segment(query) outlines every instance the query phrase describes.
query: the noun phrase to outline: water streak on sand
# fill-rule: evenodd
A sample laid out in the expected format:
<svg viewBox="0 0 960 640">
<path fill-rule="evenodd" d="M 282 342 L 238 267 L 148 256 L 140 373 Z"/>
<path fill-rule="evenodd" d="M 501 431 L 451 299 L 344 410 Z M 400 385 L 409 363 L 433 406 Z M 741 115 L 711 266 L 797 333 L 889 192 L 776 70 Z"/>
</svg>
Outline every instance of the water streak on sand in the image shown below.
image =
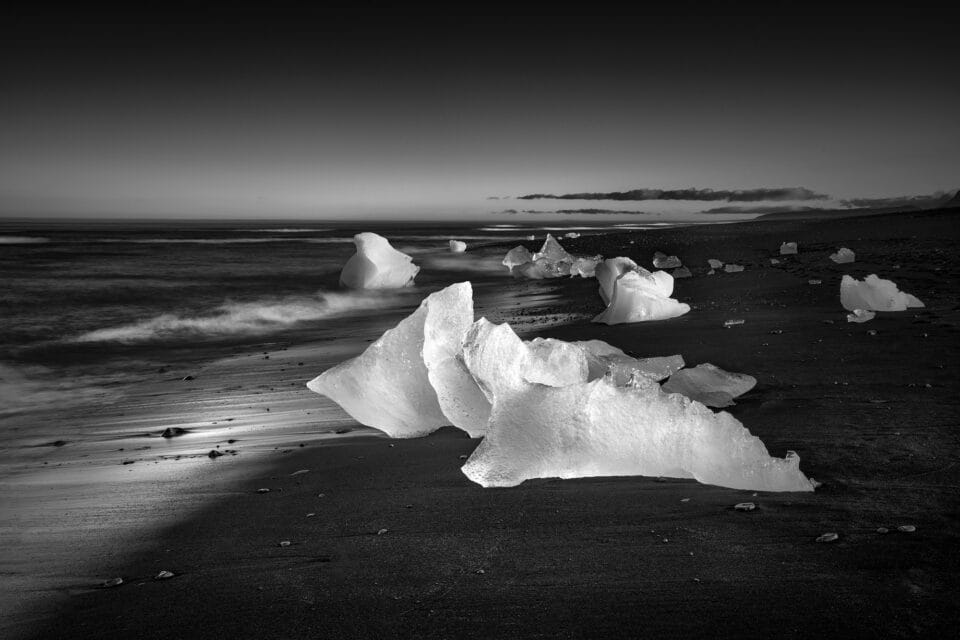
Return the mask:
<svg viewBox="0 0 960 640">
<path fill-rule="evenodd" d="M 316 297 L 289 297 L 251 302 L 223 304 L 212 313 L 204 315 L 184 315 L 165 313 L 147 320 L 121 326 L 90 331 L 72 339 L 76 342 L 109 342 L 131 343 L 160 340 L 187 335 L 204 335 L 211 336 L 237 334 L 260 334 L 273 332 L 297 323 L 347 315 L 359 311 L 388 308 L 402 304 L 401 296 L 379 293 L 375 294 L 357 293 L 321 293 Z"/>
</svg>

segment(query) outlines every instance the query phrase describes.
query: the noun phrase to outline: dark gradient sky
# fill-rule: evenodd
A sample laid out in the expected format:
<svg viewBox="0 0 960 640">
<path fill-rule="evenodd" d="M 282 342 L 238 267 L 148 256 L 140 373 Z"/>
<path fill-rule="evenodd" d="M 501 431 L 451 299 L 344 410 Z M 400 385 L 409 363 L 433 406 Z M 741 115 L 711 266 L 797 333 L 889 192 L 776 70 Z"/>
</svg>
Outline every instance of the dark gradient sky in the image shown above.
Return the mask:
<svg viewBox="0 0 960 640">
<path fill-rule="evenodd" d="M 20 16 L 0 26 L 0 215 L 260 216 L 463 215 L 495 209 L 485 196 L 634 189 L 806 187 L 842 198 L 919 194 L 960 187 L 960 92 L 955 76 L 960 57 L 955 28 L 944 16 L 924 12 L 859 16 L 796 10 L 781 2 L 782 15 L 739 15 L 580 17 L 480 17 L 303 15 L 280 20 L 232 12 L 224 23 L 191 15 L 192 24 L 137 16 Z"/>
</svg>

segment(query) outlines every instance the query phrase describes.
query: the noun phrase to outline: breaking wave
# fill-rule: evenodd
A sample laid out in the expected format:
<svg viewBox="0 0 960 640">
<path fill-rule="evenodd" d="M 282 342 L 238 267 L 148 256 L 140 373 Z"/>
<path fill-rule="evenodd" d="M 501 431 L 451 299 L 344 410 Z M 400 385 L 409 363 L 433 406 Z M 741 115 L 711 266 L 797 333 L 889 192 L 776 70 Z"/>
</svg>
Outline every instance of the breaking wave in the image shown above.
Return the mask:
<svg viewBox="0 0 960 640">
<path fill-rule="evenodd" d="M 48 238 L 42 237 L 17 236 L 0 236 L 0 244 L 37 244 L 50 242 Z"/>
<path fill-rule="evenodd" d="M 173 314 L 163 314 L 150 319 L 130 324 L 88 332 L 74 338 L 73 342 L 109 342 L 132 343 L 163 340 L 168 338 L 190 336 L 212 337 L 245 334 L 262 334 L 280 330 L 300 322 L 313 321 L 349 314 L 358 311 L 377 309 L 382 310 L 401 303 L 402 296 L 379 292 L 375 294 L 355 294 L 325 293 L 315 297 L 289 297 L 281 299 L 239 303 L 226 303 L 207 315 L 188 316 Z"/>
</svg>

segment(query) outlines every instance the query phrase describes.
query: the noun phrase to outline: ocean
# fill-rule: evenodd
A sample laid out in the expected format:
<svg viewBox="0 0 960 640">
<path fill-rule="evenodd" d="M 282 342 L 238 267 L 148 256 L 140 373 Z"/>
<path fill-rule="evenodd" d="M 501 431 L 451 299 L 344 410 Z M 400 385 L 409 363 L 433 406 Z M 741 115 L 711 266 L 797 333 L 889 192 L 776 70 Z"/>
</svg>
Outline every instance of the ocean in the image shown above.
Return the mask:
<svg viewBox="0 0 960 640">
<path fill-rule="evenodd" d="M 150 446 L 152 459 L 198 456 L 239 432 L 263 446 L 281 447 L 293 440 L 346 429 L 351 421 L 332 403 L 304 389 L 304 383 L 330 365 L 355 354 L 413 310 L 431 292 L 465 279 L 473 282 L 476 313 L 498 322 L 515 320 L 556 298 L 558 282 L 515 281 L 500 261 L 508 248 L 533 236 L 537 245 L 551 232 L 560 239 L 566 233 L 589 234 L 648 227 L 642 224 L 568 225 L 408 222 L 353 223 L 177 222 L 4 222 L 0 222 L 0 474 L 78 462 L 116 464 L 126 461 L 132 437 L 156 436 L 172 425 L 192 432 L 192 437 Z M 396 290 L 350 291 L 338 287 L 340 268 L 354 252 L 353 235 L 363 231 L 377 231 L 421 267 L 414 286 Z M 468 252 L 454 255 L 447 246 L 450 238 L 467 242 Z M 269 421 L 262 416 L 269 397 L 274 405 Z"/>
</svg>

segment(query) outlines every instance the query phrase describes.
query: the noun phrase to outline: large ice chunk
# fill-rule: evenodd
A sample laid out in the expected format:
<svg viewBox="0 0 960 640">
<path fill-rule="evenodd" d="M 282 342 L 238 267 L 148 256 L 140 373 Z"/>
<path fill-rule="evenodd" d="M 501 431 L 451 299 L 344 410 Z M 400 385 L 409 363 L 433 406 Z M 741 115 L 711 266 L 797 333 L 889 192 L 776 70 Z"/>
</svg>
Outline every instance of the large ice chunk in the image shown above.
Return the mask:
<svg viewBox="0 0 960 640">
<path fill-rule="evenodd" d="M 832 261 L 839 264 L 851 263 L 855 261 L 855 253 L 851 250 L 845 247 L 840 247 L 837 252 L 829 256 Z"/>
<path fill-rule="evenodd" d="M 462 253 L 466 251 L 467 247 L 466 243 L 462 241 L 451 239 L 449 242 L 449 248 L 452 253 Z"/>
<path fill-rule="evenodd" d="M 652 274 L 643 270 L 631 270 L 623 273 L 615 280 L 611 299 L 605 311 L 595 317 L 592 321 L 610 325 L 673 318 L 687 313 L 690 309 L 688 304 L 679 302 L 669 296 L 673 288 L 673 279 L 667 272 L 659 271 Z M 600 283 L 601 298 L 604 294 L 604 284 Z"/>
<path fill-rule="evenodd" d="M 346 263 L 340 275 L 340 286 L 355 289 L 374 289 L 397 288 L 411 286 L 419 270 L 419 266 L 413 265 L 411 257 L 393 248 L 387 239 L 375 233 L 365 232 L 353 236 L 357 251 Z"/>
<path fill-rule="evenodd" d="M 878 311 L 900 311 L 915 307 L 924 307 L 923 303 L 913 295 L 899 291 L 896 284 L 892 281 L 879 278 L 876 274 L 871 274 L 862 282 L 848 275 L 842 277 L 840 294 L 842 306 L 850 312 L 858 309 Z"/>
<path fill-rule="evenodd" d="M 664 394 L 656 384 L 645 380 L 628 386 L 616 386 L 608 377 L 558 388 L 524 382 L 507 393 L 496 394 L 487 434 L 462 469 L 467 477 L 483 486 L 514 486 L 530 478 L 638 475 L 694 478 L 701 482 L 745 490 L 782 491 L 812 491 L 814 486 L 799 469 L 799 458 L 790 452 L 785 459 L 771 457 L 762 442 L 725 411 L 717 414 L 679 394 Z M 481 386 L 498 384 L 495 371 L 471 369 Z"/>
<path fill-rule="evenodd" d="M 705 363 L 693 368 L 680 370 L 673 374 L 662 386 L 664 393 L 678 393 L 711 407 L 724 407 L 734 405 L 733 399 L 745 393 L 754 387 L 757 381 L 754 377 L 744 374 L 728 372 L 710 363 Z"/>
<path fill-rule="evenodd" d="M 595 273 L 600 289 L 599 291 L 601 298 L 605 304 L 609 304 L 612 299 L 616 280 L 625 272 L 639 269 L 638 265 L 631 259 L 626 257 L 617 257 L 605 260 L 595 268 Z"/>
<path fill-rule="evenodd" d="M 380 429 L 391 436 L 405 438 L 425 435 L 444 425 L 454 424 L 474 435 L 482 435 L 490 408 L 458 356 L 464 337 L 473 322 L 472 288 L 468 281 L 448 287 L 427 297 L 416 311 L 384 334 L 357 357 L 332 367 L 308 383 L 308 388 L 330 398 L 360 423 Z"/>
</svg>

